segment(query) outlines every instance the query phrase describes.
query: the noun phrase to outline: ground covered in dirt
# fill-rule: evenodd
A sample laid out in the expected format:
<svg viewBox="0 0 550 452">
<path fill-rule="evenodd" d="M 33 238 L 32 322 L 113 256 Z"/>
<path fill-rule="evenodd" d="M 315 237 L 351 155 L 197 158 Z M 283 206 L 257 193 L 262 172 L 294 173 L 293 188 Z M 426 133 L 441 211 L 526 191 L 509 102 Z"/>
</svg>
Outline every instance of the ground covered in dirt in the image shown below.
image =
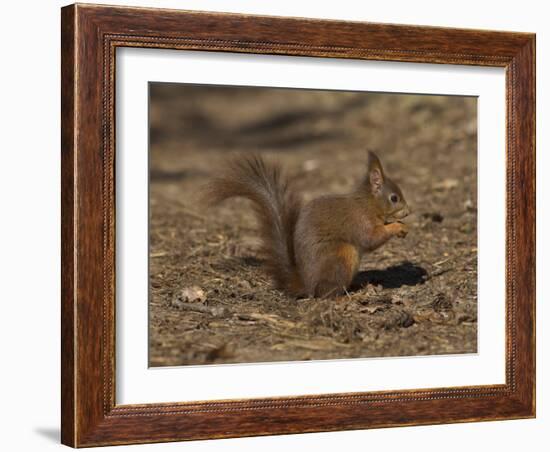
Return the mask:
<svg viewBox="0 0 550 452">
<path fill-rule="evenodd" d="M 151 84 L 150 235 L 149 366 L 162 366 L 417 355 L 472 353 L 477 351 L 477 157 L 476 100 L 472 98 L 237 88 L 223 88 L 162 84 Z M 365 176 L 366 148 L 377 151 L 388 175 L 398 182 L 413 212 L 405 221 L 411 228 L 406 239 L 394 239 L 364 258 L 358 278 L 347 296 L 327 300 L 309 299 L 295 300 L 272 288 L 256 252 L 258 246 L 254 218 L 247 200 L 233 199 L 211 210 L 197 202 L 198 189 L 209 177 L 216 174 L 233 153 L 257 152 L 282 164 L 289 174 L 298 176 L 298 186 L 305 200 L 324 194 L 349 192 Z"/>
</svg>

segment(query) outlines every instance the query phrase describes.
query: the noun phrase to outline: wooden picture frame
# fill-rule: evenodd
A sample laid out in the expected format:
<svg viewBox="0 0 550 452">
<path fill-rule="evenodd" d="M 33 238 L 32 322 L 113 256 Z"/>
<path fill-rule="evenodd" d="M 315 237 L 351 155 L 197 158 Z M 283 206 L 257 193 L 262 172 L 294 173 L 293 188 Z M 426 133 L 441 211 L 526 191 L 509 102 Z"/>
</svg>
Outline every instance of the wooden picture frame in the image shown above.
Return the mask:
<svg viewBox="0 0 550 452">
<path fill-rule="evenodd" d="M 62 408 L 62 443 L 76 447 L 324 431 L 491 420 L 529 418 L 535 416 L 535 38 L 534 34 L 225 14 L 75 4 L 62 9 Z M 115 404 L 115 145 L 114 122 L 115 50 L 119 47 L 139 47 L 359 59 L 501 67 L 506 68 L 506 384 L 498 385 L 232 400 L 134 405 Z"/>
</svg>

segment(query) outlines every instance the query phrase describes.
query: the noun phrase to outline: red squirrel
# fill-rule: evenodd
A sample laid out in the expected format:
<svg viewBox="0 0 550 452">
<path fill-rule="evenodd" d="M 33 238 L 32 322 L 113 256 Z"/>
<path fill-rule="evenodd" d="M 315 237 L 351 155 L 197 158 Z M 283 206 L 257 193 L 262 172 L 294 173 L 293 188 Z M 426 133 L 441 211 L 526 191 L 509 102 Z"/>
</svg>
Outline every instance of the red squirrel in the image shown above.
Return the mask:
<svg viewBox="0 0 550 452">
<path fill-rule="evenodd" d="M 326 195 L 303 204 L 298 194 L 292 187 L 291 181 L 282 172 L 280 166 L 269 163 L 257 155 L 243 157 L 229 163 L 225 172 L 211 180 L 204 188 L 203 195 L 208 204 L 213 205 L 233 197 L 243 197 L 252 200 L 260 228 L 261 252 L 265 259 L 266 269 L 276 287 L 295 297 L 325 297 L 341 295 L 346 292 L 358 270 L 363 254 L 376 249 L 393 237 L 406 237 L 408 230 L 407 226 L 399 221 L 409 214 L 409 208 L 399 186 L 386 176 L 380 161 L 375 152 L 369 151 L 367 159 L 367 176 L 354 192 L 343 195 Z"/>
</svg>

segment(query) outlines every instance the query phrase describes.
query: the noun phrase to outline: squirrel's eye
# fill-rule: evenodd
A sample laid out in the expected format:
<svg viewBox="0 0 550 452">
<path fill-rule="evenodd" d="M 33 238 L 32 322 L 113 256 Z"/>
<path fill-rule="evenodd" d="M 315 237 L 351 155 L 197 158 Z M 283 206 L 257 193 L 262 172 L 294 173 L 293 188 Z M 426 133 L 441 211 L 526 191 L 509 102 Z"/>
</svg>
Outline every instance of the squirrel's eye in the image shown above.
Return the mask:
<svg viewBox="0 0 550 452">
<path fill-rule="evenodd" d="M 396 194 L 392 194 L 390 197 L 391 202 L 393 203 L 397 203 L 399 199 L 397 195 Z"/>
</svg>

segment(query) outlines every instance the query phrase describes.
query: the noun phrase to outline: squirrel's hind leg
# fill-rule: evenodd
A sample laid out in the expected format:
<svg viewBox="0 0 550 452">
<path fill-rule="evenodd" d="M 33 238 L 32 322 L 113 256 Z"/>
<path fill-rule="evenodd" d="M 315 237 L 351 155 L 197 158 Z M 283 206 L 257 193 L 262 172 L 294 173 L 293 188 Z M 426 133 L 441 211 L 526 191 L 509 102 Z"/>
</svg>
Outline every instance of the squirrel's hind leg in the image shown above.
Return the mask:
<svg viewBox="0 0 550 452">
<path fill-rule="evenodd" d="M 315 268 L 316 272 L 312 279 L 311 293 L 316 297 L 326 298 L 343 294 L 350 285 L 359 268 L 360 256 L 356 248 L 350 243 L 337 243 L 325 244 L 318 254 L 320 258 Z"/>
</svg>

